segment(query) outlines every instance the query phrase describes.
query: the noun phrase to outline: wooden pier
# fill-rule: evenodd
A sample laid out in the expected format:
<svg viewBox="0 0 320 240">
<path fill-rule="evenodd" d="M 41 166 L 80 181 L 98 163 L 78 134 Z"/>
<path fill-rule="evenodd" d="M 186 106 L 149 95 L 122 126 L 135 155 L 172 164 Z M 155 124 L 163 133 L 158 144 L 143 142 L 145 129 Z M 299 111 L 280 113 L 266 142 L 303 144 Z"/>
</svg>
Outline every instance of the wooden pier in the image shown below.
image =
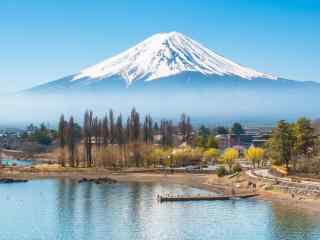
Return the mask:
<svg viewBox="0 0 320 240">
<path fill-rule="evenodd" d="M 193 196 L 170 196 L 172 195 L 162 196 L 158 195 L 158 199 L 160 202 L 164 202 L 183 201 L 216 201 L 223 200 L 242 199 L 249 198 L 258 196 L 258 194 L 256 193 L 249 193 L 247 194 L 242 194 L 228 195 L 208 196 L 199 195 Z"/>
</svg>

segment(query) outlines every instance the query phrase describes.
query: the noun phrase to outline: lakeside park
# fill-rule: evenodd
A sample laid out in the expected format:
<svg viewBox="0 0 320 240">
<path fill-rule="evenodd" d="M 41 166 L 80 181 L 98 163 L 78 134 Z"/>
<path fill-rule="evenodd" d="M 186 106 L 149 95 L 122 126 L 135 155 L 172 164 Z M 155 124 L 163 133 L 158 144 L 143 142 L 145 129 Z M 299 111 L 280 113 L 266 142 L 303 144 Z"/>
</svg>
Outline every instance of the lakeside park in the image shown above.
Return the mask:
<svg viewBox="0 0 320 240">
<path fill-rule="evenodd" d="M 159 122 L 153 120 L 151 115 L 143 117 L 133 108 L 125 124 L 121 114 L 117 115 L 110 109 L 101 119 L 94 115 L 92 111 L 85 111 L 83 124 L 75 122 L 72 116 L 67 120 L 61 115 L 57 129 L 51 129 L 42 124 L 38 126 L 32 125 L 18 132 L 3 133 L 1 137 L 2 151 L 1 149 L 0 187 L 7 197 L 14 193 L 6 192 L 5 186 L 16 185 L 24 189 L 23 185 L 37 185 L 34 191 L 43 185 L 62 184 L 71 187 L 75 190 L 84 186 L 104 189 L 131 188 L 132 184 L 152 187 L 152 194 L 148 198 L 158 206 L 170 204 L 184 204 L 211 206 L 217 204 L 228 204 L 229 200 L 235 204 L 254 203 L 286 208 L 290 206 L 288 211 L 301 212 L 312 219 L 319 214 L 320 196 L 320 188 L 318 150 L 318 125 L 305 118 L 301 118 L 292 124 L 281 120 L 274 128 L 266 127 L 247 128 L 236 122 L 230 127 L 219 126 L 212 128 L 204 126 L 196 127 L 192 126 L 190 116 L 183 114 L 177 123 L 164 119 Z M 64 197 L 74 198 L 74 192 L 63 191 Z M 66 211 L 69 205 L 60 205 L 61 211 Z M 118 193 L 111 197 L 109 192 L 104 198 L 115 198 Z M 88 200 L 95 197 L 94 193 Z M 24 202 L 24 197 L 20 201 Z"/>
</svg>

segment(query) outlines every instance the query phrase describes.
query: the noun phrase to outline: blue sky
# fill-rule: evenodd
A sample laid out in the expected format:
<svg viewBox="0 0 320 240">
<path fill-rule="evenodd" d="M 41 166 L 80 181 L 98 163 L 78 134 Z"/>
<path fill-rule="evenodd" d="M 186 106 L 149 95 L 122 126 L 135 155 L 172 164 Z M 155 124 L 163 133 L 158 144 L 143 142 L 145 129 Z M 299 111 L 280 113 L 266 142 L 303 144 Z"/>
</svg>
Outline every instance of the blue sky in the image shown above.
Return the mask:
<svg viewBox="0 0 320 240">
<path fill-rule="evenodd" d="M 185 34 L 198 41 L 214 51 L 243 65 L 262 71 L 291 79 L 320 81 L 320 0 L 270 0 L 266 1 L 254 0 L 220 0 L 173 0 L 152 1 L 146 0 L 68 0 L 45 0 L 0 0 L 0 75 L 1 93 L 16 91 L 59 78 L 77 72 L 84 67 L 91 65 L 126 49 L 155 33 L 160 32 L 177 31 Z"/>
</svg>

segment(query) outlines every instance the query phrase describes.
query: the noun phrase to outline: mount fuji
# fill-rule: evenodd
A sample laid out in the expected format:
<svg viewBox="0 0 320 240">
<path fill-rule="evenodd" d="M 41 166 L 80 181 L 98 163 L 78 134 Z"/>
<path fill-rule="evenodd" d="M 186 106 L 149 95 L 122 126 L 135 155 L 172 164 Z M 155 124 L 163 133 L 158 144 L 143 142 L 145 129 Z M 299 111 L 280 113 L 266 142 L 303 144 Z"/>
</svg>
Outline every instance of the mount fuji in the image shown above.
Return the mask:
<svg viewBox="0 0 320 240">
<path fill-rule="evenodd" d="M 114 76 L 118 76 L 124 79 L 128 87 L 129 86 L 139 80 L 152 81 L 186 72 L 197 72 L 206 75 L 232 75 L 241 77 L 247 79 L 251 79 L 261 77 L 272 79 L 277 79 L 270 75 L 264 74 L 248 68 L 243 67 L 231 61 L 220 56 L 180 33 L 174 32 L 169 33 L 162 33 L 154 35 L 141 43 L 114 57 L 106 60 L 98 64 L 88 68 L 75 75 L 72 80 L 75 81 L 87 78 L 99 80 Z"/>
<path fill-rule="evenodd" d="M 313 116 L 318 117 L 318 112 L 315 108 L 315 102 L 320 102 L 320 84 L 315 82 L 298 81 L 290 80 L 244 67 L 210 50 L 199 43 L 180 33 L 172 32 L 156 34 L 122 53 L 82 70 L 75 74 L 23 91 L 21 95 L 31 97 L 30 101 L 33 108 L 37 105 L 42 106 L 40 113 L 59 111 L 67 112 L 91 108 L 103 111 L 107 107 L 112 108 L 125 112 L 133 106 L 143 111 L 166 116 L 184 112 L 200 117 L 216 116 L 222 119 L 231 118 L 256 119 L 273 117 L 277 119 L 290 117 L 307 116 Z M 26 97 L 22 97 L 22 105 L 25 106 Z"/>
<path fill-rule="evenodd" d="M 79 73 L 29 89 L 27 92 L 36 93 L 54 93 L 66 91 L 71 92 L 92 91 L 107 92 L 117 90 L 141 89 L 145 87 L 151 88 L 155 90 L 159 90 L 163 88 L 170 89 L 196 88 L 221 87 L 225 86 L 234 88 L 234 87 L 263 85 L 264 86 L 303 85 L 295 81 L 289 81 L 270 74 L 260 72 L 240 65 L 219 55 L 186 36 L 177 32 L 156 34 L 122 53 L 110 58 L 90 67 L 83 69 Z"/>
</svg>

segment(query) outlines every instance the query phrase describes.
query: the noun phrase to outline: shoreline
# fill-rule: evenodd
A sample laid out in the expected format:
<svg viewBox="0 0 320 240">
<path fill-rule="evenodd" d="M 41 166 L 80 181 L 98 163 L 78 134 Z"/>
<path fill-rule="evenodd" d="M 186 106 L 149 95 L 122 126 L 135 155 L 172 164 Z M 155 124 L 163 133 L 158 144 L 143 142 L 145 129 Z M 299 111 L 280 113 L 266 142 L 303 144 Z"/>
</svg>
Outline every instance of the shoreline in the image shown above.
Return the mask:
<svg viewBox="0 0 320 240">
<path fill-rule="evenodd" d="M 96 179 L 106 177 L 119 182 L 126 183 L 135 182 L 173 184 L 179 184 L 212 192 L 222 194 L 226 194 L 230 193 L 233 186 L 225 179 L 216 177 L 211 174 L 176 173 L 172 174 L 145 172 L 141 171 L 139 172 L 103 170 L 91 169 L 72 171 L 43 171 L 37 172 L 23 171 L 20 169 L 11 169 L 8 171 L 4 171 L 0 168 L 0 178 L 24 179 L 29 180 L 54 179 L 69 179 L 78 181 L 83 178 Z M 269 201 L 273 203 L 294 207 L 300 210 L 305 210 L 312 214 L 320 214 L 320 199 L 304 198 L 299 200 L 298 198 L 292 198 L 290 194 L 284 192 L 272 190 L 262 190 L 261 188 L 256 191 L 260 196 L 254 197 L 258 200 Z M 250 191 L 246 188 L 240 187 L 235 189 L 237 193 L 247 193 Z"/>
</svg>

